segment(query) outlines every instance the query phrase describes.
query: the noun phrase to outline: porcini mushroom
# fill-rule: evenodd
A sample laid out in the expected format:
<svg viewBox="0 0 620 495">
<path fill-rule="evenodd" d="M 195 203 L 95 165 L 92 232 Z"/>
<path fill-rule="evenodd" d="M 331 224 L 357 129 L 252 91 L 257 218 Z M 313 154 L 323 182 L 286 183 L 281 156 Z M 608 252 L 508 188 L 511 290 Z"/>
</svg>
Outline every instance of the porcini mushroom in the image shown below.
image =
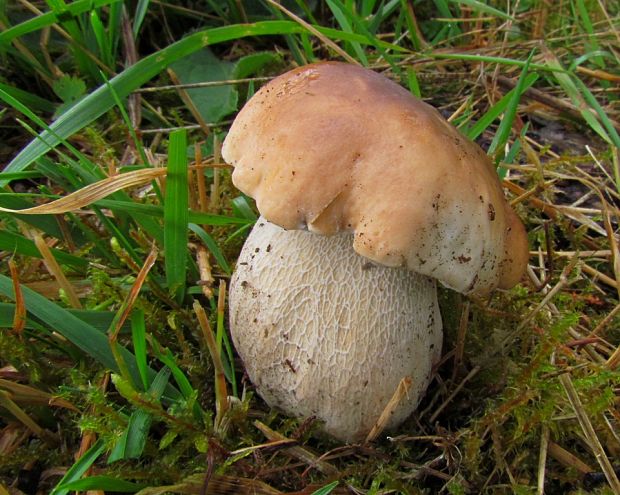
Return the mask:
<svg viewBox="0 0 620 495">
<path fill-rule="evenodd" d="M 461 293 L 484 295 L 496 287 L 509 288 L 520 280 L 528 258 L 524 227 L 504 198 L 500 183 L 487 155 L 443 119 L 438 112 L 390 80 L 368 69 L 341 63 L 321 63 L 300 67 L 275 79 L 260 89 L 238 114 L 223 145 L 223 158 L 234 167 L 233 182 L 240 190 L 254 198 L 262 215 L 242 250 L 230 288 L 230 327 L 235 346 L 257 391 L 269 404 L 297 417 L 314 415 L 324 422 L 325 430 L 343 441 L 360 441 L 367 435 L 403 378 L 411 379 L 412 389 L 393 411 L 387 426 L 394 427 L 414 411 L 428 383 L 441 346 L 441 320 L 436 299 L 435 280 Z"/>
</svg>

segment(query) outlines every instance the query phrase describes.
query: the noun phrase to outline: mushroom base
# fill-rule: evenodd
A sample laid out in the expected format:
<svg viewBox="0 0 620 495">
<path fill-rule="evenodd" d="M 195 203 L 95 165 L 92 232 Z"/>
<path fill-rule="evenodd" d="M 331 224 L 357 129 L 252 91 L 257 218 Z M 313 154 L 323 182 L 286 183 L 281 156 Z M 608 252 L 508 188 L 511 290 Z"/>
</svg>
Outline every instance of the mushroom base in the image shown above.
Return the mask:
<svg viewBox="0 0 620 495">
<path fill-rule="evenodd" d="M 230 287 L 230 329 L 235 346 L 257 391 L 269 405 L 296 417 L 315 416 L 323 421 L 325 431 L 344 442 L 362 441 L 379 418 L 403 378 L 410 377 L 412 385 L 407 396 L 398 403 L 387 423 L 387 429 L 397 426 L 414 411 L 430 380 L 432 365 L 440 358 L 442 330 L 434 280 L 400 269 L 379 266 L 353 252 L 351 235 L 343 234 L 326 237 L 304 231 L 286 231 L 260 218 L 244 245 Z"/>
</svg>

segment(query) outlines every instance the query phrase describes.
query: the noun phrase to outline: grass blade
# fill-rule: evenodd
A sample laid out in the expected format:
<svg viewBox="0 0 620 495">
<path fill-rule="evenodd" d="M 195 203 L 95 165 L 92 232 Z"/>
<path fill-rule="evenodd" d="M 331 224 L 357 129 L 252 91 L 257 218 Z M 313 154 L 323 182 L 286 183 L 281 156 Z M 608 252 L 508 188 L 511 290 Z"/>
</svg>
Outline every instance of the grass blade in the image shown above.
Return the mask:
<svg viewBox="0 0 620 495">
<path fill-rule="evenodd" d="M 50 495 L 65 495 L 71 490 L 62 486 L 63 485 L 77 480 L 87 471 L 103 452 L 105 448 L 105 444 L 102 440 L 98 440 L 88 450 L 66 473 L 55 488 L 51 491 Z"/>
<path fill-rule="evenodd" d="M 97 43 L 100 56 L 105 63 L 110 66 L 114 63 L 104 26 L 99 17 L 96 10 L 91 10 L 90 17 L 91 28 Z"/>
<path fill-rule="evenodd" d="M 238 217 L 241 217 L 253 222 L 257 219 L 257 216 L 250 205 L 246 196 L 241 195 L 236 197 L 231 201 L 231 205 L 234 212 Z"/>
<path fill-rule="evenodd" d="M 313 492 L 312 495 L 327 495 L 331 493 L 338 485 L 340 481 L 334 481 L 323 487 Z"/>
<path fill-rule="evenodd" d="M 581 114 L 583 118 L 593 131 L 595 132 L 608 143 L 612 143 L 611 139 L 597 118 L 595 114 L 585 101 L 584 97 L 575 83 L 576 77 L 569 73 L 564 71 L 557 57 L 546 48 L 543 52 L 545 61 L 550 68 L 555 70 L 554 75 L 556 80 L 562 88 L 568 95 Z"/>
<path fill-rule="evenodd" d="M 32 240 L 3 229 L 0 233 L 0 250 L 40 259 L 42 258 L 41 254 Z M 89 263 L 87 259 L 82 258 L 66 253 L 55 248 L 51 248 L 51 252 L 59 263 L 80 271 L 84 271 L 88 266 Z"/>
<path fill-rule="evenodd" d="M 134 493 L 149 485 L 138 484 L 131 482 L 107 476 L 92 476 L 89 477 L 73 481 L 63 484 L 60 488 L 67 491 L 106 491 L 122 493 Z"/>
<path fill-rule="evenodd" d="M 433 45 L 445 40 L 461 34 L 461 30 L 458 25 L 457 21 L 448 23 L 442 27 L 438 33 L 433 37 L 432 42 Z M 441 17 L 448 19 L 453 19 L 454 17 L 448 5 L 448 0 L 434 0 L 435 5 Z"/>
<path fill-rule="evenodd" d="M 14 39 L 24 35 L 53 25 L 59 22 L 62 15 L 66 15 L 77 16 L 81 14 L 89 12 L 93 9 L 111 5 L 122 0 L 78 0 L 65 6 L 63 13 L 59 15 L 57 12 L 51 11 L 35 17 L 6 30 L 0 34 L 0 47 L 6 46 Z"/>
<path fill-rule="evenodd" d="M 516 22 L 515 18 L 495 8 L 490 6 L 485 3 L 475 0 L 449 0 L 453 3 L 457 3 L 471 7 L 476 11 L 482 12 L 491 16 L 498 17 L 505 20 Z"/>
<path fill-rule="evenodd" d="M 170 136 L 167 180 L 164 210 L 164 249 L 166 277 L 169 293 L 174 294 L 179 304 L 184 297 L 187 271 L 187 254 L 189 210 L 187 157 L 186 151 L 187 145 L 187 138 L 185 129 L 173 132 Z"/>
<path fill-rule="evenodd" d="M 584 0 L 576 0 L 576 5 L 584 27 L 588 35 L 588 42 L 591 48 L 587 51 L 596 52 L 600 50 L 600 46 L 595 35 L 595 30 L 588 12 L 588 7 L 585 5 Z M 595 63 L 601 68 L 605 68 L 605 64 L 603 58 L 599 56 L 595 56 L 594 59 Z"/>
<path fill-rule="evenodd" d="M 338 22 L 340 26 L 344 31 L 349 32 L 353 32 L 351 25 L 345 15 L 341 9 L 346 7 L 341 5 L 337 5 L 333 0 L 327 0 L 327 3 L 332 13 Z M 363 65 L 367 67 L 368 65 L 368 60 L 365 55 L 364 51 L 359 43 L 356 42 L 351 44 L 356 55 Z"/>
<path fill-rule="evenodd" d="M 230 275 L 232 271 L 223 254 L 217 242 L 206 232 L 199 226 L 190 222 L 189 227 L 202 241 L 207 247 L 219 265 L 224 271 L 226 274 Z"/>
<path fill-rule="evenodd" d="M 148 390 L 148 371 L 146 345 L 146 330 L 145 325 L 144 312 L 141 308 L 134 311 L 131 317 L 131 327 L 134 352 L 136 359 L 136 364 L 141 377 L 141 381 L 144 390 Z"/>
<path fill-rule="evenodd" d="M 0 180 L 17 180 L 37 178 L 45 176 L 39 172 L 35 171 L 23 171 L 25 172 L 7 173 L 0 172 Z"/>
<path fill-rule="evenodd" d="M 145 448 L 152 421 L 152 415 L 144 409 L 137 409 L 132 413 L 127 427 L 125 431 L 114 447 L 108 459 L 108 464 L 121 460 L 130 459 L 136 459 L 140 457 Z M 162 368 L 155 377 L 148 392 L 151 399 L 159 400 L 168 384 L 170 373 L 170 368 Z"/>
<path fill-rule="evenodd" d="M 175 380 L 184 398 L 189 399 L 196 397 L 197 391 L 192 387 L 191 383 L 185 374 L 179 367 L 176 362 L 175 357 L 169 349 L 160 348 L 158 343 L 155 343 L 154 352 L 159 360 L 170 369 Z"/>
<path fill-rule="evenodd" d="M 109 327 L 115 315 L 113 312 L 103 311 L 85 310 L 67 309 L 68 312 L 94 328 L 101 333 L 105 333 Z M 0 303 L 0 328 L 9 328 L 11 326 L 15 312 L 15 304 L 9 303 Z M 26 322 L 26 329 L 38 328 L 38 323 L 36 326 L 30 317 Z M 124 325 L 121 331 L 130 331 L 129 325 Z"/>
<path fill-rule="evenodd" d="M 127 201 L 105 200 L 100 200 L 95 204 L 103 208 L 115 209 L 119 211 L 123 211 L 161 218 L 164 216 L 164 210 L 161 206 L 135 203 Z M 245 225 L 253 223 L 254 220 L 241 217 L 231 217 L 206 213 L 190 210 L 189 213 L 189 221 L 198 224 L 218 226 L 232 225 L 236 224 Z"/>
<path fill-rule="evenodd" d="M 615 146 L 620 149 L 620 137 L 615 127 L 598 101 L 583 82 L 579 78 L 575 78 L 575 83 L 578 87 L 587 103 L 596 111 L 600 121 L 609 134 L 610 138 Z"/>
<path fill-rule="evenodd" d="M 169 368 L 176 383 L 183 397 L 191 407 L 194 418 L 200 422 L 206 415 L 197 401 L 198 393 L 193 387 L 186 375 L 177 364 L 175 356 L 170 349 L 161 347 L 159 343 L 154 338 L 151 340 L 153 352 L 156 356 L 163 364 Z"/>
<path fill-rule="evenodd" d="M 48 215 L 26 215 L 12 214 L 7 216 L 12 216 L 35 227 L 46 234 L 61 240 L 63 235 L 56 217 Z M 0 208 L 7 208 L 13 210 L 20 210 L 32 207 L 32 203 L 15 194 L 9 193 L 0 193 Z"/>
<path fill-rule="evenodd" d="M 15 87 L 2 83 L 0 83 L 0 89 L 8 94 L 24 105 L 31 109 L 51 113 L 55 111 L 55 105 L 51 102 L 39 96 Z"/>
<path fill-rule="evenodd" d="M 532 50 L 523 69 L 513 93 L 507 105 L 501 122 L 490 146 L 488 152 L 491 156 L 495 155 L 495 161 L 496 165 L 502 159 L 504 144 L 508 141 L 516 115 L 520 97 L 523 92 L 530 63 L 534 54 L 534 50 Z"/>
<path fill-rule="evenodd" d="M 414 50 L 421 50 L 425 44 L 417 22 L 412 4 L 406 0 L 400 0 L 401 7 L 409 35 L 410 40 L 413 46 Z"/>
<path fill-rule="evenodd" d="M 147 12 L 150 4 L 150 0 L 139 0 L 138 4 L 137 4 L 133 21 L 133 25 L 132 27 L 134 39 L 137 39 L 139 32 Z"/>
<path fill-rule="evenodd" d="M 446 53 L 432 52 L 427 54 L 427 56 L 437 59 L 454 60 L 458 60 L 474 62 L 478 62 L 495 63 L 505 65 L 520 67 L 524 67 L 527 61 L 502 57 L 481 55 L 468 53 Z M 551 72 L 568 73 L 565 69 L 559 66 L 557 67 L 552 67 L 548 65 L 530 63 L 530 69 L 545 72 Z"/>
<path fill-rule="evenodd" d="M 484 116 L 479 119 L 474 126 L 463 132 L 472 140 L 474 140 L 488 128 L 491 123 L 503 113 L 515 94 L 519 94 L 514 87 L 492 107 L 486 112 Z M 538 74 L 528 74 L 525 78 L 521 89 L 522 92 L 534 84 L 534 83 L 538 78 Z"/>
<path fill-rule="evenodd" d="M 107 336 L 61 307 L 45 298 L 29 288 L 22 286 L 22 290 L 28 312 L 62 335 L 84 352 L 111 370 L 118 372 L 118 367 L 111 350 Z M 121 354 L 128 366 L 134 382 L 139 383 L 140 379 L 134 355 L 126 349 L 119 346 Z M 0 274 L 0 294 L 12 299 L 14 298 L 12 280 Z M 169 387 L 166 393 L 172 397 L 178 396 L 178 391 Z M 154 377 L 156 372 L 149 368 L 149 374 Z"/>
<path fill-rule="evenodd" d="M 232 392 L 234 396 L 238 396 L 237 386 L 234 365 L 234 359 L 232 345 L 226 332 L 224 322 L 225 314 L 226 284 L 224 280 L 220 280 L 218 291 L 217 310 L 216 342 L 218 347 L 218 352 L 221 357 L 226 377 L 230 382 L 232 386 Z M 222 353 L 222 343 L 227 353 Z"/>
<path fill-rule="evenodd" d="M 411 68 L 407 68 L 407 74 L 408 86 L 411 93 L 416 97 L 421 98 L 421 92 L 419 83 L 415 69 Z"/>
<path fill-rule="evenodd" d="M 353 27 L 353 31 L 365 36 L 367 40 L 366 44 L 375 46 L 382 56 L 391 66 L 392 70 L 396 75 L 400 75 L 401 71 L 400 66 L 394 62 L 393 58 L 388 54 L 386 49 L 381 46 L 381 44 L 374 34 L 368 29 L 367 24 L 354 14 L 353 10 L 348 8 L 339 0 L 330 0 L 330 3 L 335 4 L 351 23 Z M 364 57 L 361 59 L 365 66 L 369 65 L 364 54 Z"/>
<path fill-rule="evenodd" d="M 250 24 L 228 26 L 209 29 L 191 34 L 167 47 L 144 58 L 109 81 L 110 85 L 116 92 L 120 98 L 124 98 L 147 81 L 163 71 L 170 64 L 204 47 L 231 40 L 253 36 L 295 34 L 305 32 L 304 28 L 295 22 L 287 21 L 263 21 Z M 50 131 L 45 131 L 36 139 L 30 142 L 5 168 L 6 173 L 21 171 L 44 154 L 59 144 L 61 139 L 65 139 L 89 124 L 113 107 L 115 103 L 108 86 L 103 85 L 65 112 L 50 127 Z M 332 38 L 369 44 L 369 40 L 363 36 L 347 33 L 333 29 L 317 28 L 322 33 Z M 386 47 L 400 51 L 404 49 L 388 43 L 377 42 L 377 46 Z"/>
</svg>

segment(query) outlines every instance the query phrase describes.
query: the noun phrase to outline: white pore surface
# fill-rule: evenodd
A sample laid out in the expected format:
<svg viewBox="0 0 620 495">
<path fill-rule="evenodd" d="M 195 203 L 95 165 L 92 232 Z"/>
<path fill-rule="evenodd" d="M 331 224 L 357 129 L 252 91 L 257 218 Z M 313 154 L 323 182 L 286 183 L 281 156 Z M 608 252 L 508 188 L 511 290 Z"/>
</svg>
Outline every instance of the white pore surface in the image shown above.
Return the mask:
<svg viewBox="0 0 620 495">
<path fill-rule="evenodd" d="M 260 218 L 241 252 L 230 290 L 230 324 L 234 344 L 257 391 L 268 404 L 296 417 L 316 416 L 323 421 L 327 432 L 344 441 L 359 441 L 364 439 L 395 392 L 401 379 L 410 376 L 413 384 L 407 397 L 402 400 L 388 422 L 388 428 L 396 426 L 414 411 L 429 382 L 432 365 L 440 356 L 442 333 L 434 280 L 404 270 L 379 266 L 353 252 L 351 235 L 343 234 L 327 237 L 303 231 L 286 231 Z"/>
</svg>

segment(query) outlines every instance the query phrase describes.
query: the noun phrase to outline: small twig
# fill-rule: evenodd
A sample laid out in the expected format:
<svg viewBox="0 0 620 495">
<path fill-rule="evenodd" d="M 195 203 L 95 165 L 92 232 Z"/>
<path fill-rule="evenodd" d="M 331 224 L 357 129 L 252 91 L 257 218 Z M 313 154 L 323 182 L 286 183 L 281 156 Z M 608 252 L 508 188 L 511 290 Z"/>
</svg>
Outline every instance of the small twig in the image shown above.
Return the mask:
<svg viewBox="0 0 620 495">
<path fill-rule="evenodd" d="M 541 379 L 545 380 L 556 377 L 562 374 L 571 373 L 576 370 L 588 367 L 591 363 L 583 363 L 578 365 L 572 366 L 567 366 L 552 372 L 545 373 L 541 375 Z"/>
<path fill-rule="evenodd" d="M 616 316 L 620 311 L 620 304 L 618 304 L 606 315 L 592 331 L 589 336 L 595 336 L 600 334 L 603 330 Z"/>
<path fill-rule="evenodd" d="M 454 359 L 453 372 L 452 379 L 455 380 L 458 372 L 463 360 L 465 345 L 465 339 L 467 331 L 470 312 L 470 300 L 465 300 L 462 305 L 461 316 L 459 323 Z"/>
<path fill-rule="evenodd" d="M 535 197 L 527 196 L 529 203 L 554 220 L 558 219 L 559 212 L 556 206 L 549 203 L 543 201 Z M 509 181 L 505 180 L 501 184 L 514 194 L 516 194 L 520 197 L 524 195 L 529 192 L 520 186 Z M 533 194 L 540 192 L 538 188 L 531 193 Z"/>
<path fill-rule="evenodd" d="M 204 475 L 200 488 L 199 495 L 206 495 L 211 480 L 215 471 L 215 460 L 214 458 L 215 454 L 215 450 L 212 446 L 210 440 L 208 443 L 208 447 L 206 458 L 207 464 L 207 468 Z"/>
<path fill-rule="evenodd" d="M 447 121 L 449 122 L 453 122 L 457 117 L 461 115 L 468 106 L 471 103 L 469 99 L 465 99 L 461 105 L 448 117 Z"/>
<path fill-rule="evenodd" d="M 199 244 L 196 248 L 196 255 L 200 278 L 199 284 L 205 297 L 209 299 L 213 298 L 213 290 L 212 290 L 214 279 L 212 274 L 211 265 L 209 261 L 209 253 L 205 246 Z"/>
<path fill-rule="evenodd" d="M 123 43 L 125 58 L 125 68 L 127 69 L 137 63 L 139 58 L 133 33 L 132 24 L 125 6 L 121 8 L 121 34 Z M 128 101 L 128 107 L 131 124 L 134 128 L 139 128 L 142 118 L 141 94 L 137 93 L 129 94 Z"/>
<path fill-rule="evenodd" d="M 552 255 L 559 257 L 565 257 L 572 258 L 576 257 L 583 258 L 593 258 L 598 257 L 605 258 L 611 256 L 612 253 L 611 250 L 592 250 L 588 251 L 554 251 Z M 530 251 L 530 256 L 538 255 L 540 251 Z M 548 253 L 542 252 L 543 255 L 547 255 Z"/>
<path fill-rule="evenodd" d="M 254 82 L 262 82 L 271 80 L 274 77 L 256 77 L 252 78 L 234 79 L 218 81 L 210 81 L 194 83 L 185 83 L 159 86 L 155 87 L 150 87 L 138 88 L 133 92 L 142 93 L 149 93 L 165 91 L 177 91 L 180 89 L 190 89 L 214 87 Z"/>
<path fill-rule="evenodd" d="M 568 278 L 568 276 L 575 267 L 579 260 L 576 256 L 564 268 L 560 276 L 560 279 L 556 285 L 550 290 L 547 293 L 543 299 L 518 326 L 516 330 L 518 332 L 527 326 L 542 309 L 544 307 L 550 302 L 553 297 L 572 282 Z"/>
<path fill-rule="evenodd" d="M 206 137 L 210 134 L 210 128 L 204 120 L 197 107 L 187 91 L 180 87 L 180 81 L 178 77 L 174 71 L 168 67 L 167 72 L 169 76 L 176 86 L 178 95 L 189 110 L 192 115 L 194 119 L 199 125 Z"/>
<path fill-rule="evenodd" d="M 461 390 L 467 382 L 477 374 L 480 370 L 482 366 L 476 365 L 468 374 L 459 384 L 448 397 L 439 407 L 433 414 L 429 419 L 429 423 L 433 423 L 442 411 L 453 399 Z"/>
<path fill-rule="evenodd" d="M 340 472 L 328 462 L 320 460 L 317 456 L 301 446 L 296 446 L 285 449 L 286 453 L 310 466 L 315 468 L 325 475 L 340 478 L 341 476 Z M 263 423 L 257 420 L 253 423 L 270 441 L 278 441 L 289 440 L 283 435 L 273 430 Z"/>
<path fill-rule="evenodd" d="M 143 135 L 149 134 L 170 133 L 179 130 L 193 130 L 202 129 L 201 125 L 197 124 L 190 124 L 192 125 L 179 126 L 163 128 L 147 129 L 140 129 L 139 133 Z M 227 120 L 217 123 L 205 123 L 204 125 L 209 128 L 224 128 L 232 123 L 232 120 Z"/>
</svg>

